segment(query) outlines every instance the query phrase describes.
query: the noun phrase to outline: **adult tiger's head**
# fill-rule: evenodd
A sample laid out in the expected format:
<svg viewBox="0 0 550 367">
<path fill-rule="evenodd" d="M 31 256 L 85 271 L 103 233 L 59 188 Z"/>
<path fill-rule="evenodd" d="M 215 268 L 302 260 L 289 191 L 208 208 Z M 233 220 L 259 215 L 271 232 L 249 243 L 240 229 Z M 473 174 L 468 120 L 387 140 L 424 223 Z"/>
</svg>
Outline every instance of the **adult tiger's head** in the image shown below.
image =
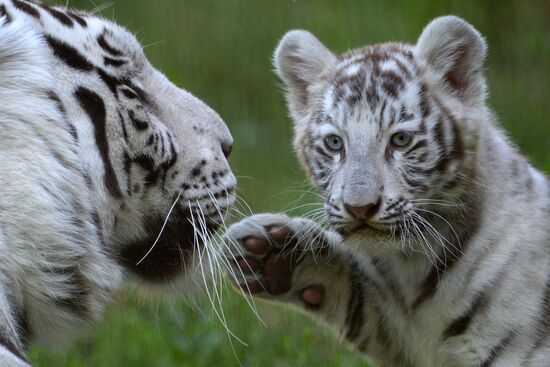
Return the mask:
<svg viewBox="0 0 550 367">
<path fill-rule="evenodd" d="M 471 185 L 471 179 L 464 179 L 475 174 L 475 152 L 480 132 L 490 119 L 485 103 L 485 81 L 481 71 L 486 53 L 486 44 L 478 31 L 460 18 L 449 16 L 436 19 L 428 25 L 415 45 L 389 43 L 364 47 L 336 56 L 308 31 L 291 31 L 282 40 L 275 53 L 275 64 L 278 74 L 287 86 L 287 102 L 296 127 L 295 146 L 302 163 L 313 182 L 326 198 L 325 207 L 329 224 L 344 234 L 369 234 L 368 238 L 398 238 L 403 245 L 401 234 L 427 232 L 429 236 L 438 215 L 427 209 L 429 205 L 435 211 L 453 211 Z"/>
<path fill-rule="evenodd" d="M 150 65 L 135 38 L 119 27 L 111 25 L 109 29 L 98 32 L 95 44 L 98 53 L 102 54 L 102 72 L 98 72 L 99 79 L 115 96 L 111 115 L 114 136 L 122 148 L 113 169 L 112 181 L 106 176 L 106 184 L 112 196 L 120 196 L 120 211 L 114 222 L 111 238 L 122 263 L 140 277 L 152 281 L 165 281 L 174 279 L 187 268 L 196 269 L 190 263 L 201 258 L 203 253 L 215 251 L 203 248 L 212 244 L 212 234 L 223 222 L 225 214 L 234 201 L 236 180 L 226 160 L 232 151 L 233 140 L 225 123 L 215 111 L 186 91 L 175 86 L 161 73 Z M 89 92 L 84 91 L 82 104 L 86 105 Z"/>
<path fill-rule="evenodd" d="M 112 22 L 80 12 L 23 1 L 14 1 L 7 9 L 11 18 L 25 13 L 33 24 L 41 27 L 41 36 L 56 83 L 49 93 L 71 126 L 88 183 L 97 205 L 96 218 L 103 230 L 106 247 L 120 263 L 142 278 L 153 282 L 172 280 L 185 271 L 197 249 L 204 253 L 204 244 L 209 244 L 211 235 L 222 222 L 225 214 L 234 201 L 236 180 L 227 162 L 233 143 L 229 130 L 218 114 L 201 101 L 172 83 L 148 62 L 141 45 L 132 34 Z"/>
</svg>

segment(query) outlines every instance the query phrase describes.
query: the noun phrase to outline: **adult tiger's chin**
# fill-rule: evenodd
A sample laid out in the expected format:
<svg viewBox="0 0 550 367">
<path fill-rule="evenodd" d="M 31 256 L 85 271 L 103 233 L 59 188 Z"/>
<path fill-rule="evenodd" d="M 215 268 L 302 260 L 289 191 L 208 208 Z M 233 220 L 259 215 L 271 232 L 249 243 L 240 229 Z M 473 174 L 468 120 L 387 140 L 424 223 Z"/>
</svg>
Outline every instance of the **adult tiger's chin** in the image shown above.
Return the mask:
<svg viewBox="0 0 550 367">
<path fill-rule="evenodd" d="M 223 221 L 219 213 L 206 213 L 196 210 L 191 211 L 187 208 L 178 207 L 173 210 L 168 219 L 160 216 L 153 216 L 144 220 L 145 234 L 140 238 L 126 244 L 119 253 L 119 260 L 124 267 L 142 279 L 150 282 L 159 283 L 175 280 L 179 275 L 184 275 L 187 269 L 192 267 L 193 259 L 205 251 L 200 248 L 212 245 L 212 237 Z"/>
</svg>

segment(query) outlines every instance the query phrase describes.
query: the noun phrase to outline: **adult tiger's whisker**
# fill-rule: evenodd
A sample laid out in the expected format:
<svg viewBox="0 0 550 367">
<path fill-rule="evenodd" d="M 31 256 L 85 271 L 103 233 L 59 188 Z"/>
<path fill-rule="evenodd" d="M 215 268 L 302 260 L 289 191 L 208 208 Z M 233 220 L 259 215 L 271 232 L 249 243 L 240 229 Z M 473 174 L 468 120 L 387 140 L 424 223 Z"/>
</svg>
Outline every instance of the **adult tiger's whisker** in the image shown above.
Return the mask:
<svg viewBox="0 0 550 367">
<path fill-rule="evenodd" d="M 147 252 L 136 264 L 136 265 L 140 265 L 145 259 L 153 250 L 157 244 L 160 239 L 165 228 L 169 220 L 172 213 L 180 198 L 182 193 L 182 190 L 180 190 L 176 198 L 171 206 L 162 226 L 159 233 L 154 242 L 150 248 Z"/>
</svg>

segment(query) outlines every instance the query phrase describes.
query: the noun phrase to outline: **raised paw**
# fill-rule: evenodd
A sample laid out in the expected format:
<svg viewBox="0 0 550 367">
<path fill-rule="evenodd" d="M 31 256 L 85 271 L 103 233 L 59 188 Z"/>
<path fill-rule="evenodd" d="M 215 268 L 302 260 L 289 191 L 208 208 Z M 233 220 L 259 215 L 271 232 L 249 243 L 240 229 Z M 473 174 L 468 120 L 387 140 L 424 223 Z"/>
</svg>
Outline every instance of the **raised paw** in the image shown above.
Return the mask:
<svg viewBox="0 0 550 367">
<path fill-rule="evenodd" d="M 283 215 L 262 214 L 248 218 L 230 228 L 226 236 L 226 244 L 234 259 L 231 271 L 232 277 L 243 292 L 248 292 L 266 298 L 290 301 L 299 301 L 312 308 L 319 307 L 323 301 L 325 288 L 322 282 L 317 282 L 313 279 L 300 279 L 305 267 L 316 267 L 315 256 L 322 256 L 331 237 L 315 222 L 301 218 L 291 219 Z"/>
</svg>

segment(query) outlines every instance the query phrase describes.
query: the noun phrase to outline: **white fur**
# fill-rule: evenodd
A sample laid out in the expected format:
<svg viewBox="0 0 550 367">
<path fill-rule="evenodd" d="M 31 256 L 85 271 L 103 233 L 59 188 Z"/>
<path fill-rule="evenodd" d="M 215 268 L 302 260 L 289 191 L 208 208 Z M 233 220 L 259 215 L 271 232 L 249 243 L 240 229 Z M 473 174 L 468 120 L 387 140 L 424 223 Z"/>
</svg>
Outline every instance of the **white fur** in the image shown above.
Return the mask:
<svg viewBox="0 0 550 367">
<path fill-rule="evenodd" d="M 88 27 L 66 27 L 39 7 L 31 4 L 41 15 L 40 20 L 33 18 L 7 1 L 0 1 L 10 16 L 0 18 L 0 141 L 0 287 L 0 331 L 11 330 L 10 338 L 20 348 L 24 348 L 17 312 L 24 310 L 33 342 L 60 349 L 91 322 L 101 318 L 105 304 L 120 286 L 127 273 L 113 255 L 125 244 L 141 237 L 145 232 L 143 220 L 147 215 L 165 216 L 173 202 L 172 192 L 178 192 L 177 182 L 184 179 L 202 159 L 210 161 L 203 174 L 219 170 L 228 170 L 219 187 L 229 189 L 236 185 L 220 147 L 232 142 L 228 129 L 218 115 L 202 102 L 187 92 L 178 88 L 150 65 L 134 36 L 122 28 L 106 20 L 84 15 Z M 52 35 L 76 49 L 95 65 L 102 65 L 104 54 L 97 45 L 96 39 L 105 29 L 111 46 L 124 52 L 131 75 L 140 75 L 139 86 L 149 94 L 158 109 L 145 115 L 161 136 L 171 135 L 181 156 L 176 163 L 180 169 L 164 187 L 152 188 L 147 194 L 113 199 L 104 185 L 104 166 L 95 142 L 93 127 L 89 117 L 73 96 L 76 86 L 84 85 L 104 98 L 107 116 L 106 133 L 116 176 L 121 180 L 127 176 L 123 168 L 122 153 L 141 144 L 138 136 L 131 135 L 128 145 L 124 142 L 117 114 L 119 106 L 112 93 L 95 73 L 86 73 L 71 68 L 54 56 L 42 34 Z M 201 256 L 196 256 L 189 264 L 190 271 L 168 283 L 149 288 L 177 297 L 190 292 L 203 276 L 194 269 Z M 88 295 L 85 317 L 51 300 L 71 298 L 75 291 L 70 269 L 76 269 L 86 280 Z M 6 350 L 5 346 L 0 346 L 0 366 L 22 366 L 27 364 Z M 182 196 L 182 206 L 194 198 L 203 197 L 203 204 L 210 202 L 207 192 L 192 188 Z M 62 113 L 47 94 L 53 91 L 58 95 L 66 111 Z M 233 202 L 233 193 L 219 200 L 220 207 L 227 208 Z M 98 212 L 102 228 L 91 221 L 89 213 Z M 78 145 L 73 141 L 68 124 L 73 125 L 78 136 Z M 135 170 L 131 179 L 138 180 L 143 173 Z M 103 247 L 98 231 L 102 232 L 107 249 Z M 202 133 L 194 132 L 193 126 Z"/>
<path fill-rule="evenodd" d="M 307 70 L 338 70 L 358 75 L 356 64 L 372 49 L 359 49 L 343 55 L 335 67 L 323 46 L 311 41 L 312 36 L 303 32 L 291 32 L 282 39 L 276 53 L 277 72 L 288 87 L 287 101 L 296 126 L 296 150 L 309 175 L 325 197 L 327 212 L 336 212 L 342 220 L 351 221 L 351 215 L 342 209 L 344 203 L 363 205 L 380 195 L 387 197 L 407 195 L 394 168 L 400 165 L 399 158 L 384 158 L 386 142 L 397 128 L 406 130 L 422 124 L 430 131 L 439 122 L 415 119 L 385 126 L 390 108 L 418 108 L 419 82 L 425 83 L 432 97 L 457 125 L 464 149 L 462 157 L 449 163 L 438 177 L 443 180 L 457 172 L 463 172 L 465 182 L 448 191 L 450 198 L 468 198 L 466 219 L 480 217 L 465 227 L 470 236 L 453 266 L 436 274 L 436 289 L 426 298 L 420 297 L 433 270 L 453 256 L 434 240 L 424 242 L 414 238 L 408 244 L 368 229 L 352 232 L 344 239 L 306 219 L 267 214 L 251 216 L 228 230 L 229 250 L 237 257 L 245 249 L 241 242 L 248 237 L 266 237 L 265 229 L 275 225 L 287 228 L 298 244 L 298 253 L 307 253 L 292 275 L 292 288 L 283 295 L 273 296 L 266 292 L 259 294 L 264 298 L 286 302 L 307 308 L 300 291 L 312 285 L 324 285 L 324 299 L 318 310 L 310 311 L 352 341 L 358 349 L 384 366 L 425 367 L 454 366 L 547 366 L 550 359 L 550 341 L 547 321 L 540 321 L 550 313 L 545 294 L 550 288 L 550 180 L 527 163 L 498 127 L 485 103 L 485 84 L 481 70 L 486 51 L 485 41 L 473 27 L 457 17 L 442 17 L 427 26 L 415 46 L 389 44 L 371 52 L 398 57 L 414 76 L 405 81 L 398 98 L 386 98 L 386 114 L 379 116 L 381 110 L 359 100 L 350 106 L 345 97 L 340 101 L 334 97 L 336 87 L 329 71 L 320 80 Z M 344 138 L 346 155 L 336 153 L 323 173 L 331 178 L 328 186 L 315 163 L 313 145 L 322 146 L 322 137 L 335 131 Z M 360 324 L 345 321 L 357 300 L 352 294 L 363 296 Z M 454 143 L 449 138 L 452 126 L 450 122 L 443 125 L 443 145 L 430 153 L 439 156 Z M 475 313 L 465 330 L 445 336 L 450 325 L 456 325 L 473 308 Z M 437 197 L 444 187 L 436 181 L 422 191 L 420 198 Z M 295 89 L 310 91 L 306 105 L 297 103 Z M 405 75 L 395 62 L 382 62 L 381 68 Z M 374 226 L 389 206 L 384 202 L 379 211 L 368 223 Z M 445 225 L 437 228 L 453 241 L 453 232 Z M 445 216 L 458 208 L 433 209 Z M 303 49 L 310 50 L 298 59 L 288 58 Z M 264 272 L 273 271 L 265 268 L 255 274 L 265 284 Z M 320 124 L 318 118 L 321 112 L 332 120 Z M 481 295 L 486 305 L 476 305 L 476 298 Z M 329 239 L 329 250 L 321 248 L 327 243 L 317 238 Z M 361 284 L 349 292 L 358 276 Z M 341 88 L 350 92 L 352 81 Z M 434 164 L 427 159 L 424 168 Z M 296 79 L 308 82 L 296 84 Z M 239 282 L 253 279 L 252 275 Z"/>
</svg>

